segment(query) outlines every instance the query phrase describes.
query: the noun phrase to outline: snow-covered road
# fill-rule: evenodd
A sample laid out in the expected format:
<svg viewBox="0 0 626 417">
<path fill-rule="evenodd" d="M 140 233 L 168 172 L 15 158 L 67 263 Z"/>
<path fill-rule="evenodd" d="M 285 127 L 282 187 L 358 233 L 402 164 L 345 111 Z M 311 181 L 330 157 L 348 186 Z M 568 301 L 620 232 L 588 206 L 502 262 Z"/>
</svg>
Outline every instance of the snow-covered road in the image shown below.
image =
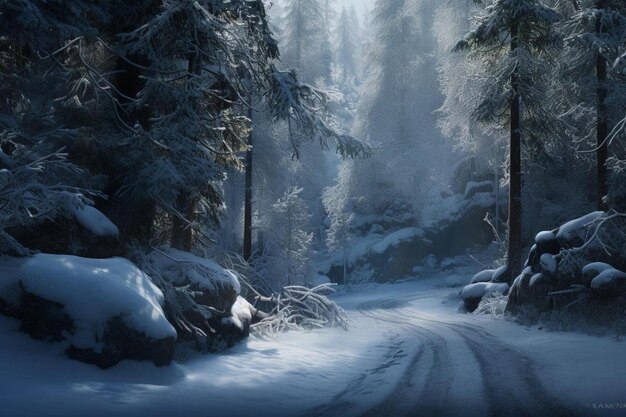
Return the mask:
<svg viewBox="0 0 626 417">
<path fill-rule="evenodd" d="M 374 285 L 339 294 L 336 299 L 347 311 L 351 319 L 351 330 L 328 329 L 311 333 L 287 334 L 271 341 L 251 340 L 224 354 L 199 357 L 184 363 L 160 369 L 144 363 L 125 362 L 107 371 L 62 358 L 63 346 L 33 341 L 17 331 L 18 322 L 0 318 L 0 416 L 16 416 L 233 416 L 492 416 L 626 415 L 626 343 L 611 337 L 600 338 L 574 333 L 555 333 L 535 328 L 526 328 L 507 321 L 458 313 L 460 285 L 468 281 L 469 275 L 449 274 L 397 284 Z"/>
</svg>

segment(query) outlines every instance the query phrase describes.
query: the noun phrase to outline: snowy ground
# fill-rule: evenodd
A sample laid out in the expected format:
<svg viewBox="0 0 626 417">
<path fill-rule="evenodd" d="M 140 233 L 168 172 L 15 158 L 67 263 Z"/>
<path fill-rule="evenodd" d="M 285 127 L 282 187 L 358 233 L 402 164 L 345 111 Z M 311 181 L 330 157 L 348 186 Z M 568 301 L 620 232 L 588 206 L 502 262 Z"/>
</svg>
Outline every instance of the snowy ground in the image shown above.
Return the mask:
<svg viewBox="0 0 626 417">
<path fill-rule="evenodd" d="M 458 313 L 460 286 L 470 281 L 468 275 L 447 275 L 395 284 L 369 286 L 337 296 L 337 301 L 350 313 L 351 330 L 332 329 L 308 333 L 283 335 L 276 341 L 251 340 L 224 354 L 199 357 L 186 363 L 159 369 L 146 363 L 125 362 L 107 371 L 62 358 L 63 345 L 33 341 L 18 331 L 18 322 L 0 317 L 0 415 L 9 417 L 28 416 L 248 416 L 401 416 L 546 415 L 626 415 L 626 342 L 612 338 L 601 338 L 573 333 L 553 333 L 535 328 L 525 328 L 510 322 Z"/>
</svg>

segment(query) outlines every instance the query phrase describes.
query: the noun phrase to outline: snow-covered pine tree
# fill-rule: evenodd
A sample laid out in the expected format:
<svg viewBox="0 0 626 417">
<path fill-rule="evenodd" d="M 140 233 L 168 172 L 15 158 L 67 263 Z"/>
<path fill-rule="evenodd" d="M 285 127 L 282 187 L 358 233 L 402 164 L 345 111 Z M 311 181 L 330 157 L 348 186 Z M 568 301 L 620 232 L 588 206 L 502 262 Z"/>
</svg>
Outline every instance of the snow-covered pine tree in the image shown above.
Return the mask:
<svg viewBox="0 0 626 417">
<path fill-rule="evenodd" d="M 328 216 L 330 220 L 330 226 L 327 235 L 326 244 L 331 253 L 341 252 L 343 256 L 343 282 L 346 283 L 347 279 L 349 248 L 352 241 L 352 233 L 351 228 L 353 224 L 354 218 L 349 202 L 339 196 L 333 188 L 328 188 L 323 195 L 324 206 L 328 212 Z M 341 167 L 345 170 L 346 166 L 345 164 Z"/>
<path fill-rule="evenodd" d="M 77 139 L 79 129 L 65 125 L 68 109 L 76 107 L 75 97 L 66 82 L 69 73 L 52 56 L 53 51 L 65 48 L 67 42 L 77 37 L 94 35 L 84 16 L 90 12 L 94 21 L 105 19 L 100 7 L 89 2 L 79 1 L 68 11 L 62 1 L 38 2 L 17 0 L 0 3 L 0 119 L 0 254 L 24 255 L 29 252 L 12 236 L 26 228 L 62 218 L 72 219 L 87 204 L 93 204 L 90 197 L 100 196 L 99 193 L 86 190 L 82 186 L 90 184 L 89 175 L 69 160 L 65 148 L 72 147 Z"/>
<path fill-rule="evenodd" d="M 368 18 L 369 13 L 365 15 L 365 21 L 362 22 L 354 3 L 352 3 L 348 11 L 350 24 L 355 42 L 355 47 L 354 56 L 356 64 L 356 73 L 355 75 L 356 79 L 360 81 L 362 77 L 362 66 L 364 58 L 363 53 L 367 37 L 365 29 L 365 24 Z"/>
<path fill-rule="evenodd" d="M 470 29 L 471 19 L 479 10 L 473 0 L 445 0 L 440 5 L 435 16 L 435 26 L 438 44 L 438 63 L 439 80 L 444 100 L 439 112 L 438 124 L 446 137 L 453 138 L 462 150 L 477 156 L 491 158 L 496 152 L 490 149 L 494 145 L 481 138 L 488 133 L 472 119 L 473 107 L 467 105 L 467 96 L 478 96 L 483 85 L 472 75 L 481 69 L 481 63 L 476 61 L 468 61 L 460 54 L 449 53 L 456 44 Z"/>
<path fill-rule="evenodd" d="M 323 48 L 329 46 L 324 41 L 328 28 L 325 28 L 326 16 L 325 3 L 321 0 L 287 0 L 284 7 L 285 12 L 282 24 L 284 34 L 282 52 L 283 62 L 288 66 L 296 69 L 305 82 L 312 83 L 317 79 L 325 76 L 326 70 L 323 65 L 325 60 L 320 59 Z"/>
<path fill-rule="evenodd" d="M 475 120 L 503 129 L 509 128 L 510 137 L 509 148 L 509 201 L 507 263 L 507 272 L 503 279 L 510 282 L 520 273 L 522 252 L 521 225 L 522 207 L 522 172 L 521 167 L 522 137 L 527 143 L 538 140 L 551 132 L 550 115 L 546 110 L 545 93 L 545 77 L 550 72 L 549 51 L 557 44 L 552 28 L 559 18 L 558 14 L 538 0 L 491 0 L 479 17 L 477 25 L 455 47 L 456 51 L 468 49 L 470 58 L 487 61 L 488 65 L 482 75 L 485 80 L 485 90 L 475 107 L 474 116 Z"/>
<path fill-rule="evenodd" d="M 330 0 L 325 0 L 324 5 L 324 22 L 321 28 L 321 40 L 319 46 L 319 50 L 318 55 L 320 76 L 326 86 L 330 85 L 332 82 L 334 58 L 333 55 L 333 47 L 331 39 L 331 29 L 333 26 L 333 22 L 335 17 L 334 10 L 331 6 Z"/>
<path fill-rule="evenodd" d="M 310 252 L 313 235 L 307 231 L 309 218 L 308 207 L 300 196 L 303 188 L 290 187 L 284 194 L 273 206 L 274 211 L 276 215 L 268 228 L 267 250 L 270 260 L 267 266 L 268 273 L 277 274 L 279 286 L 290 285 L 307 285 L 310 273 Z"/>
<path fill-rule="evenodd" d="M 424 202 L 423 195 L 439 184 L 439 178 L 449 175 L 441 167 L 450 165 L 440 162 L 450 155 L 444 141 L 440 140 L 440 133 L 434 126 L 433 113 L 440 105 L 441 97 L 437 87 L 434 53 L 435 45 L 432 17 L 437 1 L 390 0 L 376 2 L 372 22 L 368 29 L 371 41 L 369 46 L 366 75 L 362 85 L 356 129 L 357 135 L 365 137 L 382 148 L 369 160 L 359 164 L 348 162 L 340 174 L 351 177 L 339 181 L 335 189 L 337 195 L 355 202 L 353 206 L 357 213 L 378 216 L 386 212 L 397 219 L 396 225 L 415 224 L 420 215 L 420 205 Z"/>
<path fill-rule="evenodd" d="M 563 107 L 567 107 L 562 110 L 572 125 L 582 125 L 583 137 L 577 138 L 577 143 L 582 143 L 595 150 L 596 160 L 596 203 L 598 210 L 606 208 L 603 200 L 607 193 L 608 182 L 607 163 L 610 153 L 608 144 L 610 132 L 620 116 L 624 105 L 624 96 L 626 89 L 623 78 L 619 76 L 619 72 L 610 71 L 611 66 L 623 52 L 626 41 L 626 3 L 619 0 L 580 0 L 571 3 L 567 11 L 569 15 L 563 26 L 566 47 L 561 55 L 563 73 L 565 80 L 561 89 L 562 93 L 554 96 Z M 588 131 L 595 131 L 595 140 L 586 137 Z M 595 128 L 590 129 L 590 119 L 595 124 Z"/>
<path fill-rule="evenodd" d="M 146 126 L 138 126 L 134 164 L 135 175 L 129 176 L 123 188 L 125 192 L 141 195 L 142 199 L 153 201 L 170 216 L 172 223 L 172 246 L 191 251 L 192 241 L 191 229 L 198 213 L 206 220 L 217 223 L 222 205 L 218 184 L 224 179 L 224 166 L 240 164 L 235 153 L 245 148 L 246 123 L 244 118 L 229 113 L 228 109 L 236 98 L 230 79 L 233 62 L 226 27 L 227 23 L 219 14 L 219 6 L 181 0 L 164 1 L 160 11 L 146 24 L 123 36 L 123 47 L 126 54 L 144 56 L 149 64 L 145 72 L 145 86 L 138 92 L 136 105 L 149 109 L 150 117 Z"/>
<path fill-rule="evenodd" d="M 341 84 L 345 83 L 348 78 L 356 78 L 357 72 L 357 59 L 356 54 L 357 50 L 358 38 L 355 32 L 359 30 L 358 26 L 354 28 L 354 24 L 358 25 L 358 21 L 354 22 L 348 12 L 347 8 L 344 6 L 341 11 L 336 25 L 335 36 L 337 40 L 336 53 L 336 59 L 337 65 L 341 70 Z"/>
<path fill-rule="evenodd" d="M 263 12 L 264 26 L 259 26 L 256 20 L 247 20 L 246 34 L 252 41 L 245 44 L 240 43 L 234 53 L 245 58 L 247 72 L 240 77 L 250 103 L 245 103 L 245 111 L 252 124 L 252 129 L 248 139 L 248 150 L 246 154 L 245 174 L 246 178 L 244 207 L 243 250 L 244 258 L 249 259 L 252 253 L 253 205 L 252 199 L 254 190 L 258 188 L 254 186 L 255 159 L 262 163 L 261 177 L 269 181 L 267 177 L 272 175 L 280 165 L 274 162 L 294 156 L 299 159 L 298 166 L 303 167 L 307 165 L 306 161 L 311 161 L 316 173 L 326 173 L 330 170 L 318 169 L 324 164 L 325 158 L 322 153 L 315 149 L 315 142 L 324 150 L 333 148 L 344 158 L 353 158 L 365 156 L 369 153 L 369 148 L 363 143 L 347 133 L 338 125 L 329 112 L 326 94 L 310 86 L 301 83 L 295 71 L 282 71 L 275 66 L 278 53 Z M 276 136 L 278 132 L 289 137 L 289 146 L 261 144 L 260 140 L 280 142 L 284 139 Z M 274 152 L 280 150 L 280 154 L 264 154 L 262 150 L 270 150 Z M 311 197 L 310 201 L 317 201 L 322 212 L 320 198 Z M 280 129 L 280 124 L 287 124 L 287 129 Z M 315 180 L 312 187 L 306 187 L 309 192 L 315 187 Z M 272 128 L 272 123 L 277 124 L 276 128 Z M 274 161 L 268 165 L 264 161 Z M 306 176 L 311 181 L 312 175 Z M 260 151 L 256 152 L 257 144 Z M 259 49 L 256 45 L 264 46 Z"/>
</svg>

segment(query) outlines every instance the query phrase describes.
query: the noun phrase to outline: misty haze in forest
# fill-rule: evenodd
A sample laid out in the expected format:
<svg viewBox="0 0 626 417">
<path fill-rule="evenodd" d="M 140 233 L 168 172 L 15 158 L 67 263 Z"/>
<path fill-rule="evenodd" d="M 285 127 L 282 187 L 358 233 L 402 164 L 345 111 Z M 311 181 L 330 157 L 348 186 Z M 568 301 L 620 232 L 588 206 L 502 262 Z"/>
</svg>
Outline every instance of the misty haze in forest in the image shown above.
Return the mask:
<svg viewBox="0 0 626 417">
<path fill-rule="evenodd" d="M 626 413 L 626 83 L 626 1 L 615 0 L 0 0 L 0 415 L 9 417 L 270 416 L 443 416 L 620 416 Z"/>
</svg>

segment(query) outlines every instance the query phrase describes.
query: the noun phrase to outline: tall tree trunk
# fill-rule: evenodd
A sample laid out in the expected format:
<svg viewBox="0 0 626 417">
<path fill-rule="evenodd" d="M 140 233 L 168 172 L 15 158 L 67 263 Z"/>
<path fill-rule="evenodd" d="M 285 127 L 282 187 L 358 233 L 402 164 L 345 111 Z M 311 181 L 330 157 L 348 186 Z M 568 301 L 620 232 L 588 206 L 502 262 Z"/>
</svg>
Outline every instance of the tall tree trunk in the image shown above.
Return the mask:
<svg viewBox="0 0 626 417">
<path fill-rule="evenodd" d="M 244 231 L 243 252 L 243 256 L 246 261 L 249 261 L 252 255 L 252 210 L 253 164 L 253 151 L 252 147 L 253 143 L 253 131 L 252 129 L 249 139 L 249 143 L 250 149 L 246 152 L 245 171 L 245 192 L 244 215 Z M 253 110 L 250 106 L 248 113 L 249 118 L 252 123 L 253 117 Z M 249 105 L 252 106 L 252 100 Z"/>
<path fill-rule="evenodd" d="M 608 132 L 608 108 L 606 101 L 608 93 L 606 85 L 607 75 L 607 61 L 598 51 L 596 61 L 597 91 L 597 149 L 596 153 L 597 165 L 597 206 L 598 210 L 605 210 L 605 204 L 602 199 L 608 194 L 608 179 L 607 170 L 608 146 L 607 142 Z M 602 22 L 601 16 L 597 16 L 596 21 L 596 33 L 600 34 L 605 31 Z M 603 0 L 597 2 L 597 9 L 603 9 L 605 5 Z"/>
<path fill-rule="evenodd" d="M 507 273 L 506 278 L 510 284 L 521 271 L 521 254 L 522 250 L 521 235 L 522 230 L 521 215 L 521 145 L 519 81 L 519 73 L 516 67 L 511 76 L 511 84 L 513 95 L 511 106 L 509 158 L 510 179 L 508 229 Z M 516 51 L 518 47 L 518 23 L 514 22 L 511 29 L 511 50 Z"/>
<path fill-rule="evenodd" d="M 498 168 L 497 165 L 494 169 L 494 190 L 496 203 L 495 204 L 495 226 L 496 238 L 499 243 L 500 239 L 500 198 L 499 179 L 499 175 Z M 497 158 L 497 151 L 496 156 Z"/>
<path fill-rule="evenodd" d="M 184 220 L 177 216 L 173 216 L 172 225 L 172 231 L 171 244 L 173 248 L 189 252 L 193 249 L 193 229 L 190 224 L 195 220 L 195 199 L 187 190 L 180 190 L 176 203 L 176 209 L 180 215 L 184 216 Z M 201 72 L 200 61 L 198 58 L 198 53 L 191 53 L 188 59 L 188 70 L 189 76 L 194 75 L 199 75 Z"/>
<path fill-rule="evenodd" d="M 124 246 L 133 241 L 141 243 L 148 243 L 152 236 L 154 220 L 156 213 L 156 207 L 152 200 L 138 197 L 130 193 L 120 194 L 119 192 L 125 183 L 122 177 L 125 173 L 117 172 L 115 161 L 106 161 L 114 175 L 109 176 L 113 179 L 104 192 L 110 197 L 107 201 L 99 202 L 98 207 L 119 227 L 121 248 L 124 252 Z M 149 129 L 150 123 L 150 110 L 145 107 L 134 108 L 134 110 L 129 110 L 130 100 L 126 97 L 135 98 L 144 86 L 144 81 L 142 77 L 142 71 L 139 66 L 149 66 L 149 62 L 145 57 L 137 55 L 129 55 L 126 60 L 120 57 L 116 61 L 116 67 L 119 72 L 116 78 L 116 86 L 120 93 L 117 97 L 120 117 L 124 118 L 125 123 L 132 126 L 138 123 L 145 129 Z M 122 105 L 127 109 L 127 113 L 121 110 Z"/>
</svg>

